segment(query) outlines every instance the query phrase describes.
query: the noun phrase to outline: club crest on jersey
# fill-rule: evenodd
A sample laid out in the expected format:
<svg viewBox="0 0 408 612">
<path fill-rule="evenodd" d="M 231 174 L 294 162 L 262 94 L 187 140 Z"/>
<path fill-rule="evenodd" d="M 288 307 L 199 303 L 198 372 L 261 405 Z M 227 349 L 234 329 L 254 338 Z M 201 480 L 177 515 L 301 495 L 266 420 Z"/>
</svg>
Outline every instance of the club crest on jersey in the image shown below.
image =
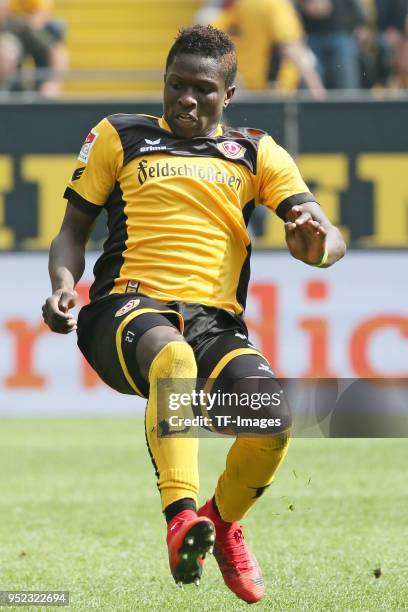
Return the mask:
<svg viewBox="0 0 408 612">
<path fill-rule="evenodd" d="M 131 299 L 122 307 L 115 313 L 115 317 L 118 317 L 122 316 L 131 310 L 137 307 L 140 303 L 140 299 Z"/>
<path fill-rule="evenodd" d="M 233 141 L 225 141 L 217 144 L 217 148 L 227 157 L 233 159 L 238 159 L 242 158 L 245 154 L 246 148 L 239 144 Z"/>
<path fill-rule="evenodd" d="M 79 154 L 78 159 L 84 163 L 87 163 L 93 146 L 99 134 L 95 130 L 91 130 L 84 142 L 84 143 Z"/>
</svg>

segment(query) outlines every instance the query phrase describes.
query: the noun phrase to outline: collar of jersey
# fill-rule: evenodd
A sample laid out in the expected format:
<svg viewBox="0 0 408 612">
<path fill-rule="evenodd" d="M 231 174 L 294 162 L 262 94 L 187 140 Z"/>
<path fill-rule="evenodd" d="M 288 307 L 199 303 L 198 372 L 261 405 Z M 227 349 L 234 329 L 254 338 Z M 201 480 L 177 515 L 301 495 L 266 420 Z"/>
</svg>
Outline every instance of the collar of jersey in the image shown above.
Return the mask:
<svg viewBox="0 0 408 612">
<path fill-rule="evenodd" d="M 159 126 L 163 129 L 169 132 L 173 132 L 172 131 L 170 127 L 164 118 L 165 117 L 161 117 L 160 119 L 159 117 Z M 223 129 L 221 124 L 218 124 L 217 128 L 213 136 L 214 137 L 216 138 L 223 135 Z"/>
</svg>

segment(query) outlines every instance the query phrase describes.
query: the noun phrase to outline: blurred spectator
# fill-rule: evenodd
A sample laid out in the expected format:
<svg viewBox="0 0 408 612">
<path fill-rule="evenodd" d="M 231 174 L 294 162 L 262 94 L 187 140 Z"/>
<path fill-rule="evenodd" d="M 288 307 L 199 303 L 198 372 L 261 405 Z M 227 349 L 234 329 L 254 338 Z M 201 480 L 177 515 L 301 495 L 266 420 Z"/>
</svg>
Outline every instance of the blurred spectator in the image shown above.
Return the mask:
<svg viewBox="0 0 408 612">
<path fill-rule="evenodd" d="M 213 25 L 227 32 L 233 39 L 237 48 L 239 77 L 243 86 L 248 89 L 265 90 L 268 86 L 272 53 L 278 53 L 285 61 L 280 71 L 281 89 L 293 89 L 293 84 L 289 81 L 297 80 L 297 72 L 288 68 L 288 63 L 295 65 L 313 96 L 318 99 L 324 97 L 325 91 L 320 78 L 315 68 L 313 54 L 304 46 L 302 24 L 290 0 L 226 0 L 218 5 L 222 8 L 211 21 Z M 205 9 L 212 11 L 216 10 L 216 2 L 210 2 Z M 292 74 L 296 75 L 294 80 Z"/>
<path fill-rule="evenodd" d="M 408 0 L 374 0 L 374 6 L 377 18 L 377 28 L 380 33 L 390 36 L 396 36 L 399 38 L 406 32 L 408 5 Z"/>
<path fill-rule="evenodd" d="M 48 47 L 23 19 L 11 15 L 10 12 L 9 0 L 0 0 L 0 34 L 8 33 L 14 35 L 21 44 L 22 50 L 19 67 L 19 74 L 21 82 L 21 60 L 26 57 L 42 57 L 45 62 L 48 55 Z"/>
<path fill-rule="evenodd" d="M 23 50 L 20 41 L 13 34 L 6 32 L 0 34 L 0 91 L 6 91 L 10 92 L 17 91 L 21 88 L 20 78 L 18 72 Z"/>
<path fill-rule="evenodd" d="M 395 78 L 395 82 L 394 84 L 398 87 L 408 88 L 408 39 L 405 37 L 394 63 Z"/>
<path fill-rule="evenodd" d="M 50 34 L 43 32 L 34 30 L 24 18 L 11 14 L 9 0 L 0 0 L 0 34 L 7 32 L 13 34 L 19 41 L 23 50 L 19 68 L 20 79 L 23 85 L 23 89 L 31 89 L 35 88 L 41 93 L 46 96 L 55 95 L 55 89 L 54 84 L 58 74 L 58 68 L 55 64 L 55 59 L 51 49 L 52 45 L 52 38 Z M 21 68 L 22 61 L 25 62 L 27 58 L 31 58 L 35 66 L 43 70 L 43 76 L 33 84 L 27 82 Z"/>
<path fill-rule="evenodd" d="M 310 47 L 317 58 L 319 70 L 326 88 L 331 89 L 359 89 L 362 85 L 362 78 L 360 64 L 359 41 L 363 42 L 370 34 L 367 17 L 362 0 L 297 0 L 307 34 Z"/>
<path fill-rule="evenodd" d="M 43 72 L 44 76 L 37 81 L 36 87 L 40 89 L 43 94 L 49 97 L 55 97 L 61 92 L 62 77 L 68 66 L 68 54 L 64 40 L 65 38 L 66 27 L 64 22 L 53 18 L 52 13 L 54 6 L 53 0 L 14 0 L 14 10 L 24 16 L 29 25 L 44 42 L 48 48 L 48 53 L 46 58 L 43 56 L 34 57 L 35 67 Z"/>
<path fill-rule="evenodd" d="M 407 69 L 406 64 L 407 30 L 408 0 L 374 0 L 374 7 L 377 36 L 377 49 L 376 82 L 382 85 L 390 85 L 399 84 L 406 87 L 406 75 Z"/>
</svg>

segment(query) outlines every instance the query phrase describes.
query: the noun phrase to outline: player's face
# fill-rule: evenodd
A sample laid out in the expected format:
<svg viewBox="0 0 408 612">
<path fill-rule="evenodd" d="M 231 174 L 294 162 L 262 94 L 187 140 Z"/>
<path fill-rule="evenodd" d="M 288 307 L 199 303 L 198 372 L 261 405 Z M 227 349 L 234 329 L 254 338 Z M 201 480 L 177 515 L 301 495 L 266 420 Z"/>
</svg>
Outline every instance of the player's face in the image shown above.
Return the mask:
<svg viewBox="0 0 408 612">
<path fill-rule="evenodd" d="M 214 59 L 191 54 L 180 54 L 174 58 L 165 75 L 164 96 L 164 117 L 174 133 L 178 136 L 184 138 L 191 138 L 199 136 L 211 136 L 215 131 L 220 121 L 223 111 L 228 105 L 236 87 L 226 87 L 224 74 L 222 66 Z"/>
</svg>

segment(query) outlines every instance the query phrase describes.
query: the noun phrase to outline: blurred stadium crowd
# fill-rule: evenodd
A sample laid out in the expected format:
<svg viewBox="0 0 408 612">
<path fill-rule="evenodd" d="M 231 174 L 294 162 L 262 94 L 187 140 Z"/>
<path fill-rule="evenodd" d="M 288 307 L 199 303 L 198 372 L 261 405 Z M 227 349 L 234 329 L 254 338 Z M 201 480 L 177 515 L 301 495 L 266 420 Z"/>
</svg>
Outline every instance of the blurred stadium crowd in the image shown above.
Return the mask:
<svg viewBox="0 0 408 612">
<path fill-rule="evenodd" d="M 258 90 L 273 87 L 286 93 L 306 86 L 317 100 L 325 95 L 325 90 L 368 89 L 379 87 L 404 88 L 408 83 L 408 0 L 212 0 L 200 11 L 198 18 L 203 22 L 210 22 L 229 32 L 236 42 L 240 61 L 240 76 L 242 84 L 245 88 Z"/>
<path fill-rule="evenodd" d="M 328 90 L 384 89 L 401 90 L 408 87 L 408 0 L 210 0 L 203 2 L 196 0 L 160 0 L 153 2 L 142 0 L 119 0 L 113 6 L 105 0 L 0 0 L 0 92 L 34 91 L 45 97 L 57 97 L 62 93 L 78 93 L 87 89 L 94 94 L 115 87 L 115 93 L 159 90 L 165 50 L 174 37 L 177 28 L 195 22 L 212 24 L 228 32 L 236 43 L 240 64 L 239 80 L 241 88 L 251 90 L 272 90 L 287 95 L 300 89 L 308 89 L 315 99 L 324 99 Z"/>
<path fill-rule="evenodd" d="M 35 90 L 47 97 L 57 97 L 61 92 L 63 76 L 68 67 L 68 52 L 64 41 L 66 26 L 65 22 L 54 17 L 53 12 L 54 7 L 53 0 L 0 0 L 0 91 L 18 92 L 25 90 Z"/>
</svg>

